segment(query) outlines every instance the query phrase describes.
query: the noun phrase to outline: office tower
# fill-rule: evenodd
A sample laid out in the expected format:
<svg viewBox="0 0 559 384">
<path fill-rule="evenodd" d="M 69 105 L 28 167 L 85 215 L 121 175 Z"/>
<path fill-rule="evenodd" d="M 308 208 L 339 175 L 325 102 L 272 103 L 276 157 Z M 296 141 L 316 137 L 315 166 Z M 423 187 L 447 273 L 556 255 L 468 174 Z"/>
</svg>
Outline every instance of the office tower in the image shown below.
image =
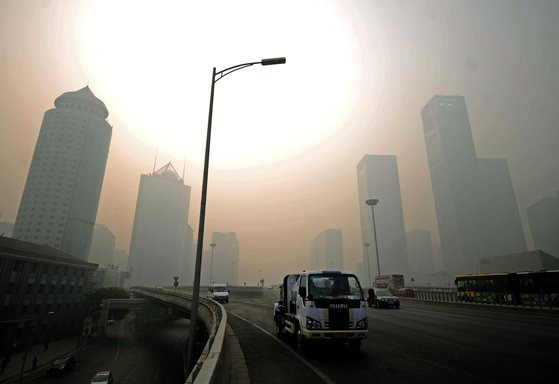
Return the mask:
<svg viewBox="0 0 559 384">
<path fill-rule="evenodd" d="M 322 269 L 339 270 L 343 270 L 343 256 L 342 231 L 338 229 L 325 229 L 318 234 L 311 242 L 311 269 L 316 270 Z"/>
<path fill-rule="evenodd" d="M 93 237 L 88 261 L 98 264 L 101 267 L 106 267 L 110 265 L 116 264 L 114 258 L 115 254 L 116 238 L 109 228 L 102 224 L 96 224 L 94 228 Z"/>
<path fill-rule="evenodd" d="M 483 197 L 485 204 L 485 216 L 487 225 L 489 246 L 490 250 L 492 256 L 497 256 L 525 252 L 526 250 L 526 244 L 509 170 L 506 159 L 479 159 L 478 161 L 478 169 Z"/>
<path fill-rule="evenodd" d="M 131 273 L 130 285 L 151 286 L 157 285 L 172 286 L 174 276 L 180 276 L 182 261 L 185 255 L 185 240 L 187 235 L 189 207 L 191 190 L 190 186 L 184 185 L 183 179 L 177 173 L 171 163 L 167 164 L 151 174 L 145 174 L 141 175 L 129 254 L 128 268 Z"/>
<path fill-rule="evenodd" d="M 378 253 L 381 275 L 394 274 L 403 274 L 407 282 L 409 278 L 405 238 L 405 231 L 401 195 L 396 156 L 384 155 L 365 155 L 357 166 L 359 200 L 362 236 L 363 243 L 369 243 L 370 247 L 364 247 L 363 254 L 365 262 L 368 254 L 371 276 L 378 275 L 376 250 L 373 229 L 372 208 L 364 202 L 369 199 L 379 199 L 378 204 L 374 206 L 375 224 L 378 243 Z"/>
<path fill-rule="evenodd" d="M 479 268 L 478 260 L 491 254 L 488 243 L 487 230 L 484 212 L 484 203 L 478 175 L 478 165 L 465 102 L 463 96 L 434 96 L 422 110 L 422 119 L 431 179 L 445 269 L 450 275 L 477 272 Z"/>
<path fill-rule="evenodd" d="M 103 102 L 95 97 L 88 86 L 77 91 L 64 93 L 55 100 L 55 108 L 47 111 L 44 115 L 16 219 L 13 236 L 17 239 L 50 246 L 87 261 L 95 222 L 108 154 L 112 128 L 106 120 L 108 112 Z"/>
<path fill-rule="evenodd" d="M 13 228 L 14 226 L 13 224 L 8 222 L 0 221 L 0 238 L 1 236 L 8 237 L 12 237 Z"/>
<path fill-rule="evenodd" d="M 406 232 L 406 244 L 410 267 L 410 272 L 416 281 L 420 281 L 419 278 L 422 278 L 426 275 L 435 272 L 433 253 L 433 249 L 430 232 L 425 230 L 417 230 L 419 229 Z"/>
<path fill-rule="evenodd" d="M 214 249 L 213 261 L 213 265 L 210 266 L 212 278 L 212 281 L 216 283 L 222 283 L 230 285 L 238 285 L 239 259 L 239 241 L 236 237 L 236 233 L 232 232 L 225 233 L 213 232 L 211 243 L 216 245 Z M 208 250 L 208 254 L 212 251 Z"/>
<path fill-rule="evenodd" d="M 440 243 L 433 243 L 432 245 L 433 253 L 433 257 L 434 267 L 436 272 L 440 272 L 445 271 L 445 265 L 442 253 L 442 251 Z"/>
<path fill-rule="evenodd" d="M 115 248 L 113 260 L 113 264 L 119 267 L 119 270 L 123 271 L 127 270 L 128 262 L 128 253 L 127 251 L 123 249 Z"/>
<path fill-rule="evenodd" d="M 527 208 L 528 218 L 535 248 L 546 252 L 552 256 L 559 258 L 559 191 L 556 197 L 545 197 L 541 199 Z"/>
</svg>

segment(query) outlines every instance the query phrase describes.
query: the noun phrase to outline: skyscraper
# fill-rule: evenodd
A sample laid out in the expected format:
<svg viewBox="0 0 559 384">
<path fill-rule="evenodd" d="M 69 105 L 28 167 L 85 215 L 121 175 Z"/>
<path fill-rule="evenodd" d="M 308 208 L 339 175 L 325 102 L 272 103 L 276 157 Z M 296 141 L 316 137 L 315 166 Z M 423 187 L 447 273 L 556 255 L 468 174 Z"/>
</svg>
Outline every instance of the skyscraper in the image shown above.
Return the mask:
<svg viewBox="0 0 559 384">
<path fill-rule="evenodd" d="M 103 102 L 94 96 L 88 86 L 77 91 L 64 93 L 55 100 L 55 108 L 45 112 L 16 219 L 13 236 L 14 238 L 51 246 L 83 260 L 87 260 L 97 213 L 112 132 L 112 128 L 106 120 L 108 111 Z"/>
<path fill-rule="evenodd" d="M 507 162 L 505 159 L 477 159 L 464 96 L 434 96 L 422 110 L 422 118 L 434 198 L 445 268 L 450 275 L 477 272 L 479 268 L 479 259 L 491 256 L 522 252 L 526 251 L 526 245 Z"/>
<path fill-rule="evenodd" d="M 464 97 L 460 96 L 434 96 L 422 110 L 422 118 L 433 192 L 442 250 L 446 271 L 451 274 L 478 272 L 478 260 L 491 254 L 488 243 L 487 228 L 484 218 L 484 203 L 479 181 L 477 160 Z"/>
<path fill-rule="evenodd" d="M 88 261 L 99 265 L 99 267 L 106 267 L 110 265 L 116 264 L 114 260 L 116 243 L 115 235 L 111 232 L 109 228 L 102 224 L 96 224 L 94 228 L 93 237 L 90 251 Z"/>
<path fill-rule="evenodd" d="M 161 285 L 172 285 L 174 276 L 181 276 L 182 261 L 187 251 L 185 247 L 188 228 L 188 219 L 191 188 L 183 183 L 183 179 L 179 176 L 171 163 L 167 164 L 153 173 L 141 175 L 129 254 L 128 268 L 131 273 L 130 284 L 146 286 Z"/>
<path fill-rule="evenodd" d="M 555 257 L 559 257 L 559 191 L 556 197 L 545 197 L 541 199 L 527 208 L 527 212 L 531 231 L 535 248 L 542 250 Z"/>
<path fill-rule="evenodd" d="M 362 236 L 363 243 L 371 244 L 367 253 L 364 246 L 363 258 L 366 262 L 366 254 L 368 253 L 371 276 L 378 275 L 371 207 L 364 202 L 368 199 L 378 199 L 379 203 L 374 206 L 380 269 L 382 275 L 391 274 L 403 274 L 406 280 L 409 278 L 405 238 L 405 230 L 401 195 L 396 156 L 386 155 L 365 155 L 357 166 L 359 200 Z"/>
<path fill-rule="evenodd" d="M 338 229 L 325 229 L 316 236 L 311 243 L 311 269 L 324 269 L 343 270 L 344 266 L 343 261 L 342 231 Z"/>
<path fill-rule="evenodd" d="M 478 168 L 483 198 L 484 198 L 488 238 L 491 255 L 496 256 L 526 252 L 526 244 L 510 174 L 506 159 L 480 159 L 478 161 Z"/>
<path fill-rule="evenodd" d="M 417 283 L 425 280 L 425 275 L 435 272 L 431 234 L 429 231 L 416 229 L 406 232 L 406 243 L 410 266 L 411 277 L 412 275 Z"/>
</svg>

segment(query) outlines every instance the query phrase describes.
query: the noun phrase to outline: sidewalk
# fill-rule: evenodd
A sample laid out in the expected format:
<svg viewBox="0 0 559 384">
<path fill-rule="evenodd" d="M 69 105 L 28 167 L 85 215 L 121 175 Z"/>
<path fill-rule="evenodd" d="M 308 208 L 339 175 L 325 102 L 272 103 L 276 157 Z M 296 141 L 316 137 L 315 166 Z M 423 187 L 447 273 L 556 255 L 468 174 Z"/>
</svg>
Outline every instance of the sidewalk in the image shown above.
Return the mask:
<svg viewBox="0 0 559 384">
<path fill-rule="evenodd" d="M 24 368 L 23 377 L 35 372 L 43 370 L 49 365 L 52 360 L 67 354 L 77 349 L 77 340 L 75 336 L 71 338 L 51 341 L 46 352 L 44 350 L 44 345 L 40 344 L 31 346 L 27 349 L 27 357 Z M 18 383 L 23 361 L 22 358 L 25 353 L 17 353 L 10 356 L 10 361 L 4 372 L 0 377 L 0 383 Z M 36 371 L 31 370 L 34 356 L 37 356 L 38 361 Z"/>
</svg>

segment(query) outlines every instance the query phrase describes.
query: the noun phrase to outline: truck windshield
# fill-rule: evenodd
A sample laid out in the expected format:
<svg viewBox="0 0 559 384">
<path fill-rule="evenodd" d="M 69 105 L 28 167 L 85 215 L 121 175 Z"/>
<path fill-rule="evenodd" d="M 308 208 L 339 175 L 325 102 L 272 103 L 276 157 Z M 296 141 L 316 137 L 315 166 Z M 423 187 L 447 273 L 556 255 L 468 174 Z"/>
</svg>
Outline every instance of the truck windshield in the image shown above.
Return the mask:
<svg viewBox="0 0 559 384">
<path fill-rule="evenodd" d="M 227 291 L 226 287 L 214 287 L 214 292 L 225 292 Z"/>
<path fill-rule="evenodd" d="M 310 274 L 308 281 L 309 295 L 312 295 L 312 299 L 314 300 L 322 298 L 343 298 L 363 300 L 363 294 L 359 283 L 357 279 L 354 275 L 342 274 Z"/>
</svg>

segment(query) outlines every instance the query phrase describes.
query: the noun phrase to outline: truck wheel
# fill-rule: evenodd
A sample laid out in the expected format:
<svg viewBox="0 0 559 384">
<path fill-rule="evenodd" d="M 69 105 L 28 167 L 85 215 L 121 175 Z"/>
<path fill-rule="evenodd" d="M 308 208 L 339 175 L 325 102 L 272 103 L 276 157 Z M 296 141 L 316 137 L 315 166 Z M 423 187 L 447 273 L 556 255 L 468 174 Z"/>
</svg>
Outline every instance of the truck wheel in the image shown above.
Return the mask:
<svg viewBox="0 0 559 384">
<path fill-rule="evenodd" d="M 350 340 L 349 343 L 349 347 L 351 351 L 356 352 L 360 350 L 361 346 L 361 340 L 359 339 L 357 340 Z"/>
</svg>

